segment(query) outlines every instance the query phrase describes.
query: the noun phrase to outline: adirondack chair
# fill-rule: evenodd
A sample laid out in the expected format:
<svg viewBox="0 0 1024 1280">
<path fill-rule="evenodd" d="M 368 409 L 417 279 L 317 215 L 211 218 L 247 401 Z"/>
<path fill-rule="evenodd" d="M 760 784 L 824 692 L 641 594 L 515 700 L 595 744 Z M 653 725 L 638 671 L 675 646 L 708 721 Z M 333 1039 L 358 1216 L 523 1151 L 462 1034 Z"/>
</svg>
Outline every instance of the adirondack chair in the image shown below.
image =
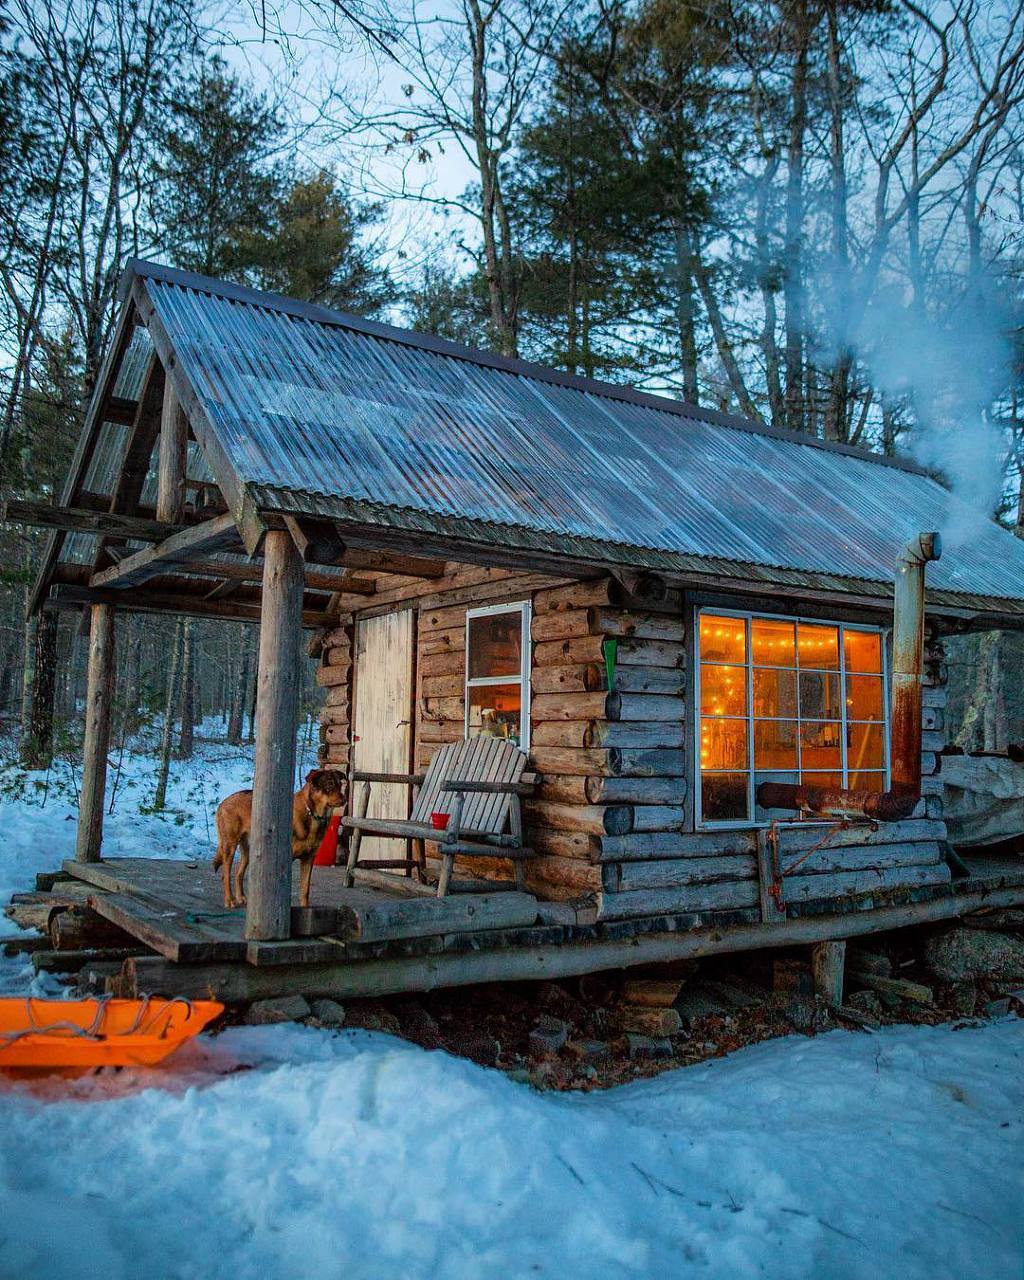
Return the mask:
<svg viewBox="0 0 1024 1280">
<path fill-rule="evenodd" d="M 376 869 L 413 869 L 425 880 L 424 840 L 438 842 L 442 863 L 436 896 L 445 897 L 451 888 L 456 857 L 499 857 L 513 860 L 516 880 L 507 887 L 525 890 L 525 861 L 533 852 L 524 847 L 520 797 L 533 793 L 536 777 L 526 773 L 527 755 L 508 740 L 479 737 L 444 745 L 435 755 L 425 774 L 399 774 L 352 771 L 352 783 L 362 783 L 352 816 L 342 817 L 342 825 L 351 831 L 344 884 L 351 887 L 356 867 L 362 865 Z M 373 783 L 404 783 L 419 788 L 409 820 L 367 817 L 371 788 Z M 412 843 L 419 851 L 419 858 L 358 861 L 362 834 L 396 838 Z M 430 816 L 436 811 L 450 814 L 447 830 L 434 829 Z M 456 886 L 472 888 L 473 881 Z"/>
</svg>

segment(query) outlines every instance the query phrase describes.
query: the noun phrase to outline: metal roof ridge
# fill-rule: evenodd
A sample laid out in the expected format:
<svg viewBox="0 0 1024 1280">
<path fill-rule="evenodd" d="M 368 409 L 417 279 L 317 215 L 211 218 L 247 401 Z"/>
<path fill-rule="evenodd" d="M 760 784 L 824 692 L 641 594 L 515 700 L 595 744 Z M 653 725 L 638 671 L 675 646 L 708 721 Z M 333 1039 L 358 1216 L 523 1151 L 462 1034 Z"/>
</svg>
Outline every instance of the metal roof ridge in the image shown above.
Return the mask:
<svg viewBox="0 0 1024 1280">
<path fill-rule="evenodd" d="M 338 327 L 494 369 L 517 376 L 558 385 L 608 399 L 646 407 L 726 428 L 763 436 L 787 443 L 835 453 L 937 480 L 929 470 L 907 459 L 884 456 L 859 446 L 823 440 L 807 434 L 677 400 L 648 391 L 564 372 L 547 366 L 456 343 L 449 340 L 312 303 L 139 258 L 128 259 L 119 284 L 119 298 L 125 301 L 133 279 L 141 277 L 286 314 L 316 323 Z"/>
</svg>

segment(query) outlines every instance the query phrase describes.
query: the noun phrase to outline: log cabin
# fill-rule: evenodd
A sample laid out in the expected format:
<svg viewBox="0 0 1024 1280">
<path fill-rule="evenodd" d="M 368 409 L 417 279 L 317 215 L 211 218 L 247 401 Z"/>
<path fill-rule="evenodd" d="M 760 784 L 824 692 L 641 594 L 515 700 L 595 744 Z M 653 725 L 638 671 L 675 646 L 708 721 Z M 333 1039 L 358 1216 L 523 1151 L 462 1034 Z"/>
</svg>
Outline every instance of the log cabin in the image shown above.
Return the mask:
<svg viewBox="0 0 1024 1280">
<path fill-rule="evenodd" d="M 307 304 L 137 260 L 125 270 L 119 320 L 59 505 L 8 504 L 8 518 L 51 528 L 31 609 L 87 611 L 91 634 L 85 763 L 77 856 L 61 873 L 92 885 L 91 906 L 157 953 L 126 961 L 112 988 L 244 996 L 290 990 L 341 995 L 586 971 L 729 950 L 807 943 L 833 948 L 852 935 L 1024 901 L 1024 864 L 956 858 L 943 823 L 944 637 L 967 630 L 1024 627 L 1024 543 L 963 503 L 921 466 L 620 386 L 596 382 Z M 194 906 L 215 892 L 207 872 L 102 858 L 102 816 L 115 617 L 126 610 L 251 621 L 261 628 L 249 901 L 236 920 L 198 925 Z M 497 737 L 525 751 L 534 783 L 522 802 L 525 883 L 492 908 L 514 873 L 500 849 L 462 869 L 460 904 L 429 895 L 437 846 L 426 843 L 426 883 L 372 868 L 390 857 L 387 840 L 366 836 L 356 885 L 318 869 L 311 909 L 292 904 L 287 823 L 293 783 L 296 682 L 303 628 L 324 694 L 320 752 L 323 765 L 373 779 L 369 817 L 408 820 L 418 779 L 444 743 Z"/>
</svg>

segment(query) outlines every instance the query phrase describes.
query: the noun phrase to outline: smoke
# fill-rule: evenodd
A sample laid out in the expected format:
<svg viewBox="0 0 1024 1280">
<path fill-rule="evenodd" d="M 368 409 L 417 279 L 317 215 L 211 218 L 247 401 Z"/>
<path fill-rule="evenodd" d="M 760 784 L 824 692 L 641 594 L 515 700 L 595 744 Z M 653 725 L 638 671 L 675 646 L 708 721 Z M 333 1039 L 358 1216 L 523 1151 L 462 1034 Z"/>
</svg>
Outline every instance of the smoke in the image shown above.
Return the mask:
<svg viewBox="0 0 1024 1280">
<path fill-rule="evenodd" d="M 1012 364 L 1012 349 L 1004 309 L 988 289 L 973 302 L 959 298 L 941 318 L 926 317 L 894 295 L 881 295 L 869 310 L 862 325 L 857 346 L 885 400 L 907 403 L 912 421 L 900 440 L 917 463 L 942 476 L 960 502 L 949 503 L 947 525 L 941 531 L 950 549 L 967 540 L 993 517 L 1003 491 L 1004 440 L 993 415 L 995 405 L 1005 395 Z"/>
</svg>

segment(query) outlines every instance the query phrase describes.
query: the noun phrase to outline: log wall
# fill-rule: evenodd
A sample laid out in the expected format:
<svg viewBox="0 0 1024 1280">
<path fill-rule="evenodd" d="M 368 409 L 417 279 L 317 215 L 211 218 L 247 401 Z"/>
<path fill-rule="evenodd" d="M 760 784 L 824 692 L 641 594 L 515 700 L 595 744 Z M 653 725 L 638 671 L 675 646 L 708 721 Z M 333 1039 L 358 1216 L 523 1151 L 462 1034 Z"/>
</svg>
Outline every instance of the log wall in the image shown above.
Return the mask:
<svg viewBox="0 0 1024 1280">
<path fill-rule="evenodd" d="M 528 843 L 538 854 L 527 863 L 527 886 L 543 898 L 591 900 L 603 919 L 759 906 L 758 843 L 756 832 L 694 832 L 690 791 L 692 766 L 687 718 L 689 681 L 687 613 L 681 593 L 672 590 L 655 603 L 630 598 L 612 578 L 570 583 L 490 573 L 481 583 L 434 589 L 417 607 L 415 743 L 416 768 L 425 769 L 439 745 L 464 735 L 465 612 L 478 604 L 532 601 L 531 765 L 543 777 L 537 796 L 524 804 Z M 842 833 L 785 879 L 786 902 L 793 905 L 879 888 L 936 883 L 950 876 L 942 857 L 940 754 L 944 742 L 945 664 L 940 645 L 931 643 L 924 696 L 923 798 L 913 819 L 872 832 L 861 826 Z M 350 757 L 352 619 L 326 636 L 318 682 L 328 690 L 322 730 L 323 761 L 344 768 Z M 821 836 L 819 827 L 810 842 L 806 830 L 784 831 L 780 847 L 782 866 L 788 866 Z M 476 859 L 459 874 L 511 878 L 510 863 Z M 604 641 L 617 640 L 614 686 L 609 690 L 604 658 Z"/>
</svg>

